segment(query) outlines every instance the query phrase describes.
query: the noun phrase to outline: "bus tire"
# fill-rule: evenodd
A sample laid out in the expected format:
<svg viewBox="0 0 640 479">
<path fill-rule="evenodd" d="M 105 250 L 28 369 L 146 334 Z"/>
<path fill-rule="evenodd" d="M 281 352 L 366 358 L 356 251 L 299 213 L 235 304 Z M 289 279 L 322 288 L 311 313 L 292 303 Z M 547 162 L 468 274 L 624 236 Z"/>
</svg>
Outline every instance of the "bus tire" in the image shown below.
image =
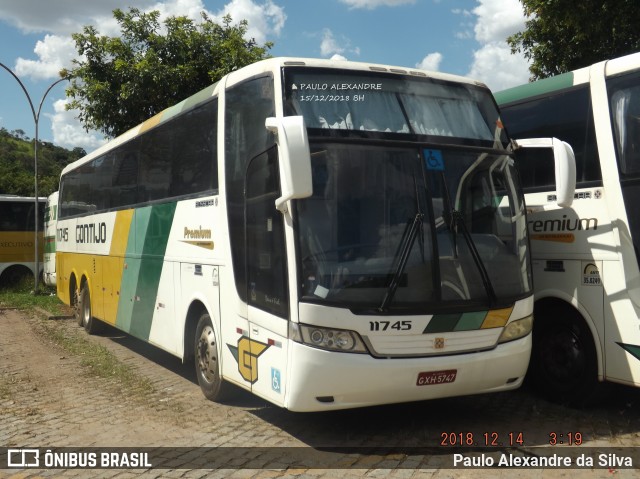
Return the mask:
<svg viewBox="0 0 640 479">
<path fill-rule="evenodd" d="M 82 327 L 84 326 L 83 318 L 81 312 L 80 305 L 80 301 L 81 291 L 76 288 L 72 288 L 73 293 L 72 304 L 74 314 L 77 324 Z"/>
<path fill-rule="evenodd" d="M 554 304 L 549 307 L 536 308 L 533 333 L 533 346 L 528 378 L 535 391 L 550 401 L 573 407 L 587 407 L 596 405 L 604 399 L 607 389 L 606 384 L 598 380 L 598 365 L 594 339 L 587 325 L 582 318 L 574 309 L 567 305 Z"/>
<path fill-rule="evenodd" d="M 98 333 L 102 330 L 100 321 L 92 316 L 91 302 L 89 289 L 86 283 L 81 288 L 78 297 L 76 313 L 78 322 L 79 325 L 83 326 L 86 332 L 91 335 Z"/>
<path fill-rule="evenodd" d="M 210 317 L 208 313 L 203 313 L 200 317 L 196 329 L 194 346 L 196 375 L 198 382 L 203 393 L 206 398 L 212 401 L 223 401 L 230 398 L 230 389 L 231 385 L 222 379 L 221 374 L 221 364 L 219 360 L 217 338 Z"/>
</svg>

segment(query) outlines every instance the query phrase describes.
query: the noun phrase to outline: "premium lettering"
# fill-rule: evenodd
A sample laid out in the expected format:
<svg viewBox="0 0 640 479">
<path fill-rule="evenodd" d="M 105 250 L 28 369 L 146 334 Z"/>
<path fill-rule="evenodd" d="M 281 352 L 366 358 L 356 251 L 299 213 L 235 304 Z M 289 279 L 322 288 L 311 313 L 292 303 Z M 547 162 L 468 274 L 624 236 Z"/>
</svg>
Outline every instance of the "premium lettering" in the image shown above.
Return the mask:
<svg viewBox="0 0 640 479">
<path fill-rule="evenodd" d="M 598 224 L 597 218 L 568 218 L 566 214 L 560 219 L 536 220 L 530 220 L 529 224 L 531 231 L 537 233 L 574 231 L 593 230 L 597 230 Z"/>
<path fill-rule="evenodd" d="M 185 227 L 184 230 L 184 239 L 212 239 L 212 231 L 209 229 L 204 229 L 203 230 L 201 226 L 197 229 L 192 229 Z"/>
</svg>

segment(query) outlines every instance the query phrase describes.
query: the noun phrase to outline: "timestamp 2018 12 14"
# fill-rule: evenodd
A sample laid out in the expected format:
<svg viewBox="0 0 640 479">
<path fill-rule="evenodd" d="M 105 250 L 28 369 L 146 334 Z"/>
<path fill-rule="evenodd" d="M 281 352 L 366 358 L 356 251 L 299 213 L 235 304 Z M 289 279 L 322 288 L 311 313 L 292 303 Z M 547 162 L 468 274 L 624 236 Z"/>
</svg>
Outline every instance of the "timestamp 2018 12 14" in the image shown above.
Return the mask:
<svg viewBox="0 0 640 479">
<path fill-rule="evenodd" d="M 455 446 L 472 447 L 476 447 L 480 446 L 485 447 L 516 447 L 525 445 L 524 436 L 523 432 L 515 432 L 499 433 L 494 431 L 477 433 L 469 432 L 442 432 L 440 435 L 440 446 L 450 447 Z"/>
</svg>

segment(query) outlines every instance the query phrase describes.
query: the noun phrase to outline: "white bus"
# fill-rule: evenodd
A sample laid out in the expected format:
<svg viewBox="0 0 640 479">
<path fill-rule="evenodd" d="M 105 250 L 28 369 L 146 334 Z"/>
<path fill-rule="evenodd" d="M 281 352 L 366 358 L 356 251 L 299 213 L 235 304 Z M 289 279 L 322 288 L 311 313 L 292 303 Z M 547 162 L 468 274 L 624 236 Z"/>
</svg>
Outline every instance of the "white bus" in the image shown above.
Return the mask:
<svg viewBox="0 0 640 479">
<path fill-rule="evenodd" d="M 458 77 L 386 66 L 304 59 L 271 59 L 242 68 L 65 168 L 61 176 L 57 233 L 57 291 L 64 303 L 77 305 L 78 320 L 90 333 L 105 322 L 187 360 L 195 357 L 198 381 L 207 399 L 220 400 L 234 384 L 295 412 L 336 409 L 514 389 L 522 383 L 530 355 L 533 301 L 525 212 L 511 145 L 502 128 L 493 96 L 484 85 Z M 570 161 L 564 148 L 556 148 L 559 163 Z"/>
<path fill-rule="evenodd" d="M 58 201 L 58 192 L 53 192 L 47 199 L 44 214 L 44 242 L 43 265 L 43 277 L 44 283 L 48 286 L 55 286 L 56 282 L 55 256 L 56 246 L 56 232 Z"/>
<path fill-rule="evenodd" d="M 29 277 L 33 278 L 35 273 L 35 243 L 36 239 L 35 226 L 36 202 L 34 197 L 22 197 L 11 195 L 0 195 L 0 286 L 14 285 L 23 279 Z M 42 271 L 42 230 L 45 198 L 38 198 L 39 230 L 37 237 L 39 242 L 39 264 L 40 274 Z"/>
<path fill-rule="evenodd" d="M 546 135 L 553 135 L 571 144 L 575 152 L 577 167 L 577 188 L 572 209 L 560 209 L 554 203 L 553 167 L 542 159 L 519 163 L 528 208 L 535 288 L 534 348 L 531 365 L 531 375 L 534 383 L 551 397 L 576 404 L 593 402 L 601 397 L 605 380 L 640 387 L 640 275 L 638 267 L 638 247 L 640 243 L 640 214 L 632 212 L 640 203 L 640 54 L 634 54 L 501 92 L 496 95 L 507 130 L 513 138 Z"/>
</svg>

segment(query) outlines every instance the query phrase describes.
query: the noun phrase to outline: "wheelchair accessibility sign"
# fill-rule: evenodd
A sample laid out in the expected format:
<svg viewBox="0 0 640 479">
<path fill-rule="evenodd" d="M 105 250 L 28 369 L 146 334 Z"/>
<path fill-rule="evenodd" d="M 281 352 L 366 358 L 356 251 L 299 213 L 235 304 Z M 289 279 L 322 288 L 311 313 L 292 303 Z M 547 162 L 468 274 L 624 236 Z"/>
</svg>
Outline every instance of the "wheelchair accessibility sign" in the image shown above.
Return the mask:
<svg viewBox="0 0 640 479">
<path fill-rule="evenodd" d="M 423 151 L 426 167 L 428 170 L 435 171 L 444 171 L 444 163 L 442 154 L 441 150 L 425 149 Z"/>
<path fill-rule="evenodd" d="M 273 368 L 271 368 L 271 382 L 273 391 L 274 391 L 279 394 L 281 393 L 281 375 L 280 370 Z"/>
</svg>

